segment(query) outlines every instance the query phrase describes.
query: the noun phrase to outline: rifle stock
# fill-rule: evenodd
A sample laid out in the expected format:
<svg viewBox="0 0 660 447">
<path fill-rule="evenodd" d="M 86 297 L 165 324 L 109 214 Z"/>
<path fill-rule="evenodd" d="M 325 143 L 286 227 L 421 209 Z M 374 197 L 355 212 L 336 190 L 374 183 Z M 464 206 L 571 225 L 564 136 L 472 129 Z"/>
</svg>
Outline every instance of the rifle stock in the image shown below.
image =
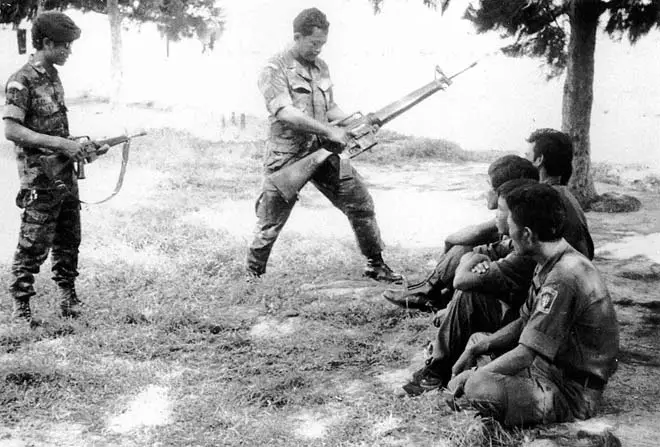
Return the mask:
<svg viewBox="0 0 660 447">
<path fill-rule="evenodd" d="M 434 80 L 392 103 L 371 114 L 365 115 L 359 112 L 353 114 L 338 122 L 330 124 L 345 127 L 352 137 L 350 142 L 339 155 L 340 161 L 340 178 L 346 178 L 349 174 L 348 160 L 373 147 L 377 144 L 375 135 L 378 128 L 384 125 L 435 93 L 451 85 L 451 80 L 457 76 L 475 66 L 476 61 L 469 66 L 449 77 L 445 76 L 438 66 L 436 69 L 436 76 Z M 335 153 L 323 148 L 323 142 L 321 148 L 293 163 L 269 175 L 266 180 L 276 188 L 287 202 L 294 200 L 298 193 L 311 177 L 319 166 L 326 161 L 329 156 Z"/>
</svg>

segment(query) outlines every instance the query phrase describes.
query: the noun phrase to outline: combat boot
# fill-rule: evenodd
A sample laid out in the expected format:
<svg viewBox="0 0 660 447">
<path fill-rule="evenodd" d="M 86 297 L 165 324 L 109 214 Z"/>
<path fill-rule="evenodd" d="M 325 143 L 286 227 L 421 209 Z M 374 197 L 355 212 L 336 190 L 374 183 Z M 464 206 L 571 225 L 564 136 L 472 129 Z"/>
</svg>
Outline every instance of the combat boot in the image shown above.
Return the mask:
<svg viewBox="0 0 660 447">
<path fill-rule="evenodd" d="M 362 275 L 381 282 L 396 283 L 401 283 L 403 280 L 403 276 L 393 271 L 384 261 L 381 255 L 379 255 L 369 258 L 366 265 Z"/>
<path fill-rule="evenodd" d="M 79 318 L 83 304 L 78 298 L 74 287 L 68 287 L 66 288 L 60 288 L 60 306 L 61 316 L 65 318 Z"/>
<path fill-rule="evenodd" d="M 13 302 L 13 312 L 12 316 L 14 320 L 23 321 L 30 323 L 32 320 L 31 307 L 30 309 L 29 297 L 14 297 Z"/>
<path fill-rule="evenodd" d="M 414 373 L 411 380 L 403 386 L 403 388 L 407 394 L 414 397 L 429 391 L 440 389 L 446 386 L 449 381 L 448 374 L 443 373 L 442 363 L 436 360 L 429 358 L 425 363 L 424 367 Z"/>
<path fill-rule="evenodd" d="M 435 312 L 446 307 L 452 297 L 453 293 L 451 289 L 444 287 L 444 283 L 440 280 L 438 272 L 434 271 L 430 276 L 417 283 L 407 285 L 402 289 L 391 289 L 384 292 L 383 297 L 394 304 L 407 309 L 417 309 L 426 312 Z"/>
</svg>

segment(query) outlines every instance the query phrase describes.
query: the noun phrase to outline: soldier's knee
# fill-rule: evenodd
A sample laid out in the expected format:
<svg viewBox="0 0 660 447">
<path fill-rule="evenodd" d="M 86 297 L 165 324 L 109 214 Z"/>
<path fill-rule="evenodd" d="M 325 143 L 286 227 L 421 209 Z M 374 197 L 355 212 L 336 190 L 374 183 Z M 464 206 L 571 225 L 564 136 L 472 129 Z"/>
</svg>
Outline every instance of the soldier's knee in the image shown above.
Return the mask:
<svg viewBox="0 0 660 447">
<path fill-rule="evenodd" d="M 496 381 L 491 373 L 485 372 L 481 370 L 477 369 L 468 380 L 465 384 L 465 394 L 468 400 L 473 401 L 485 401 L 483 400 L 491 401 L 500 394 L 500 391 Z"/>
</svg>

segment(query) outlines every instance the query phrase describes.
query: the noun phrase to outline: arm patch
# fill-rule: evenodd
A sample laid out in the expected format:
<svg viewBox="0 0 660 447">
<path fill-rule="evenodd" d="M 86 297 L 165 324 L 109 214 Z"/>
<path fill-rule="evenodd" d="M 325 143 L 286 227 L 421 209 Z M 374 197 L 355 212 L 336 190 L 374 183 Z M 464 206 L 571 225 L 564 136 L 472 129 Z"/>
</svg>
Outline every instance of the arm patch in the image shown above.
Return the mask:
<svg viewBox="0 0 660 447">
<path fill-rule="evenodd" d="M 558 295 L 558 291 L 551 287 L 543 287 L 539 294 L 538 304 L 536 310 L 545 314 L 549 314 L 556 299 Z"/>
<path fill-rule="evenodd" d="M 12 88 L 15 88 L 19 90 L 22 90 L 26 88 L 24 85 L 17 81 L 13 81 L 13 80 L 7 83 L 6 90 L 8 90 Z"/>
</svg>

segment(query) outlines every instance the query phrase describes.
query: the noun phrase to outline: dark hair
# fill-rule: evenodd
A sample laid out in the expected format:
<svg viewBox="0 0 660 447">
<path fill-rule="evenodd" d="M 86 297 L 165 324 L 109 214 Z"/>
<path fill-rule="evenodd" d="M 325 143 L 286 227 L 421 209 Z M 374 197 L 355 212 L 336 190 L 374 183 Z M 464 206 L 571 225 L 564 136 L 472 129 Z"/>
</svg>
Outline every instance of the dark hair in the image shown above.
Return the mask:
<svg viewBox="0 0 660 447">
<path fill-rule="evenodd" d="M 505 199 L 505 200 L 512 191 L 520 187 L 530 185 L 537 184 L 538 180 L 526 178 L 518 178 L 511 180 L 507 181 L 499 186 L 496 191 L 499 197 Z"/>
<path fill-rule="evenodd" d="M 563 235 L 563 228 L 566 215 L 566 209 L 558 191 L 551 186 L 537 183 L 531 185 L 521 186 L 512 190 L 505 198 L 512 219 L 517 225 L 530 228 L 540 241 L 546 242 L 559 240 Z"/>
<path fill-rule="evenodd" d="M 304 37 L 313 34 L 315 26 L 316 27 L 327 32 L 330 25 L 324 13 L 316 8 L 310 8 L 302 11 L 297 15 L 293 22 L 293 27 L 294 33 L 301 33 Z"/>
<path fill-rule="evenodd" d="M 534 145 L 533 151 L 535 159 L 543 155 L 543 164 L 549 176 L 560 176 L 560 181 L 562 185 L 566 185 L 572 175 L 573 145 L 570 136 L 563 132 L 554 129 L 545 128 L 534 131 L 526 140 Z"/>
<path fill-rule="evenodd" d="M 496 190 L 504 183 L 510 180 L 524 178 L 535 180 L 539 181 L 539 174 L 537 168 L 528 160 L 522 157 L 515 155 L 506 155 L 495 160 L 489 167 L 488 172 L 492 188 Z"/>
</svg>

